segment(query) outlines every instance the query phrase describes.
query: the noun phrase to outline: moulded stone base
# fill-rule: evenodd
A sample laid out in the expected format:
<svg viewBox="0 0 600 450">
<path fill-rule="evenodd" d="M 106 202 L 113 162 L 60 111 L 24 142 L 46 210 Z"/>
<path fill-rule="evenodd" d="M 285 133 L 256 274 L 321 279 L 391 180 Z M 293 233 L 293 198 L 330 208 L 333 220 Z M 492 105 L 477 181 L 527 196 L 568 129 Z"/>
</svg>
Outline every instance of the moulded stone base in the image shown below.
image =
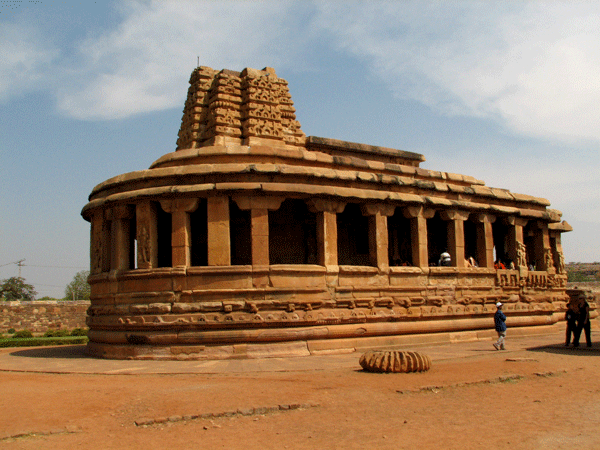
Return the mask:
<svg viewBox="0 0 600 450">
<path fill-rule="evenodd" d="M 89 342 L 87 346 L 88 355 L 99 358 L 123 360 L 127 359 L 144 360 L 208 360 L 231 359 L 252 359 L 274 357 L 302 357 L 310 355 L 306 341 L 279 343 L 219 345 L 214 346 L 196 345 L 151 346 L 143 345 L 118 345 Z"/>
<path fill-rule="evenodd" d="M 276 357 L 301 357 L 313 355 L 340 354 L 379 348 L 396 349 L 423 345 L 442 344 L 493 339 L 497 336 L 491 321 L 485 329 L 473 330 L 460 330 L 459 326 L 455 331 L 432 331 L 440 327 L 431 327 L 429 332 L 395 335 L 385 335 L 358 337 L 289 341 L 283 342 L 246 343 L 205 345 L 191 343 L 187 345 L 140 345 L 89 341 L 87 351 L 90 356 L 109 359 L 166 360 L 193 360 L 246 359 Z M 531 320 L 521 320 L 522 326 L 510 326 L 510 336 L 514 337 L 558 333 L 564 329 L 564 323 L 554 323 L 550 320 L 543 321 L 539 318 Z"/>
</svg>

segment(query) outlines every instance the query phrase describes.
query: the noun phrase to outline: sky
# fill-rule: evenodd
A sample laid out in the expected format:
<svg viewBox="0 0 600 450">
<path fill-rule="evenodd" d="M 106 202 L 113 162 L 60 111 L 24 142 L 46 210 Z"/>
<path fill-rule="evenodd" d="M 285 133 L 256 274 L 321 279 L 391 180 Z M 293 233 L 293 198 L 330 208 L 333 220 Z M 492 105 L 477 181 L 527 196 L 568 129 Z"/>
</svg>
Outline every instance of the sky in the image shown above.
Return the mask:
<svg viewBox="0 0 600 450">
<path fill-rule="evenodd" d="M 21 274 L 43 296 L 62 298 L 66 286 L 77 272 L 89 268 L 89 225 L 79 214 L 94 186 L 115 175 L 144 169 L 161 156 L 175 150 L 190 74 L 198 62 L 215 70 L 274 67 L 278 75 L 287 80 L 303 132 L 309 135 L 389 147 L 424 154 L 423 168 L 475 176 L 490 186 L 548 199 L 575 231 L 563 234 L 564 259 L 569 262 L 600 261 L 600 45 L 600 2 L 523 2 L 429 1 L 364 2 L 206 1 L 0 1 L 0 280 Z"/>
</svg>

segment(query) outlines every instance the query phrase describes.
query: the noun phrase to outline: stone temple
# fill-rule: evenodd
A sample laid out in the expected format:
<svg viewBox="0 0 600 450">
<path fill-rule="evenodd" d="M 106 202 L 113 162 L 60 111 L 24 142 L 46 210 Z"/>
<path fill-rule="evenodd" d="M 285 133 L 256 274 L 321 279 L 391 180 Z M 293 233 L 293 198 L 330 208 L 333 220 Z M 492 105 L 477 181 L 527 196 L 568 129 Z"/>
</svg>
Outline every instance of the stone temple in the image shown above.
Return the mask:
<svg viewBox="0 0 600 450">
<path fill-rule="evenodd" d="M 95 186 L 81 215 L 91 223 L 91 305 L 88 311 L 89 353 L 104 358 L 191 359 L 305 355 L 440 339 L 463 339 L 493 330 L 492 315 L 497 301 L 504 302 L 512 333 L 539 332 L 561 321 L 568 300 L 561 234 L 572 229 L 547 200 L 488 186 L 474 177 L 420 168 L 424 156 L 412 152 L 305 135 L 296 117 L 287 82 L 270 69 L 234 71 L 198 67 L 192 73 L 176 150 L 161 157 L 147 169 L 119 175 Z M 439 265 L 441 253 L 450 253 L 450 266 Z"/>
</svg>

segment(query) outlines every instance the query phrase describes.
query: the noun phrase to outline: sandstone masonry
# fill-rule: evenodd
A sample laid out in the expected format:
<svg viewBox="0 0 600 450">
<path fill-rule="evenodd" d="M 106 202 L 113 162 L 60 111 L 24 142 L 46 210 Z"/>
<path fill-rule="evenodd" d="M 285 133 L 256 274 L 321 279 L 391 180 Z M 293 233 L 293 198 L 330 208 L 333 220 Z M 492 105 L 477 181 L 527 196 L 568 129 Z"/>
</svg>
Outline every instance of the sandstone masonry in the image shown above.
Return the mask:
<svg viewBox="0 0 600 450">
<path fill-rule="evenodd" d="M 86 316 L 87 310 L 90 305 L 90 301 L 30 301 L 26 302 L 14 301 L 0 303 L 0 333 L 5 333 L 10 329 L 20 330 L 27 329 L 34 333 L 43 333 L 49 330 L 84 328 L 86 327 Z"/>
<path fill-rule="evenodd" d="M 158 159 L 148 169 L 119 175 L 95 186 L 81 215 L 91 223 L 91 305 L 88 312 L 90 354 L 102 357 L 187 359 L 298 355 L 364 342 L 393 344 L 398 336 L 422 336 L 489 329 L 495 302 L 502 301 L 513 328 L 549 326 L 561 319 L 568 298 L 561 234 L 572 229 L 545 199 L 489 187 L 474 177 L 420 168 L 424 155 L 400 150 L 305 135 L 298 123 L 286 80 L 279 78 L 273 69 L 233 71 L 198 67 L 192 73 L 176 150 Z M 450 265 L 439 265 L 441 253 L 450 254 Z"/>
</svg>

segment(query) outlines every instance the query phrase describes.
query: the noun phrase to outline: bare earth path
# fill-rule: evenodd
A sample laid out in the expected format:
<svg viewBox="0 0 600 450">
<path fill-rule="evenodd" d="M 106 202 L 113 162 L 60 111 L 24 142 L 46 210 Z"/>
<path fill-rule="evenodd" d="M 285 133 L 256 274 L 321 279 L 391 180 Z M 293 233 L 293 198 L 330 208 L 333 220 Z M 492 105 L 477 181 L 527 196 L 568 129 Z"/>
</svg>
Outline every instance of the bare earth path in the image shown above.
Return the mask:
<svg viewBox="0 0 600 450">
<path fill-rule="evenodd" d="M 0 350 L 0 447 L 4 449 L 268 449 L 438 449 L 600 449 L 600 348 L 563 349 L 561 335 L 513 339 L 507 352 L 496 352 L 489 341 L 471 342 L 416 349 L 432 356 L 433 368 L 424 374 L 371 374 L 362 371 L 358 363 L 359 354 L 252 361 L 204 362 L 108 361 L 85 358 L 80 347 L 44 349 L 4 349 Z"/>
</svg>

